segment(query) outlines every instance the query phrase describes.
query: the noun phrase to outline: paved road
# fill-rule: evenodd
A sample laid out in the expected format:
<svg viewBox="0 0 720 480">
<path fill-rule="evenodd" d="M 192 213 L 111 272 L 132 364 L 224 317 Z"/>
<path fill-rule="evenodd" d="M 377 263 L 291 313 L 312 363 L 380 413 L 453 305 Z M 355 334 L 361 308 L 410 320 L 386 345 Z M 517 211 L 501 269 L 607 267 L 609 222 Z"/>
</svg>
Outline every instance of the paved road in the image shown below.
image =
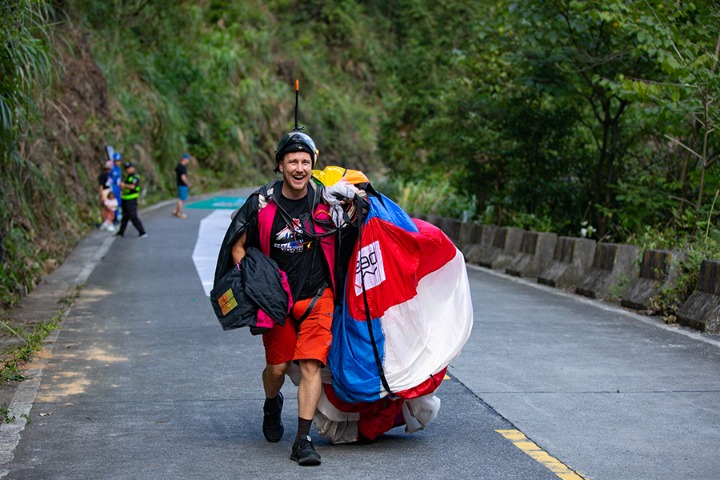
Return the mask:
<svg viewBox="0 0 720 480">
<path fill-rule="evenodd" d="M 223 332 L 213 314 L 196 264 L 198 232 L 212 209 L 190 209 L 187 221 L 171 217 L 171 202 L 140 213 L 150 237 L 138 240 L 131 226 L 126 237 L 109 241 L 97 231 L 89 239 L 102 254 L 73 260 L 97 263 L 58 332 L 17 392 L 14 405 L 29 418 L 0 428 L 0 477 L 15 479 L 218 479 L 234 478 L 405 479 L 446 478 L 515 479 L 573 478 L 574 472 L 590 479 L 717 479 L 720 463 L 717 453 L 720 435 L 720 343 L 713 337 L 694 333 L 593 301 L 469 266 L 476 321 L 471 340 L 449 370 L 450 377 L 437 392 L 443 403 L 439 417 L 423 431 L 408 436 L 399 427 L 370 445 L 333 445 L 317 440 L 324 464 L 308 470 L 288 460 L 295 427 L 295 388 L 287 382 L 284 420 L 289 430 L 280 444 L 268 444 L 261 435 L 261 342 L 244 330 Z"/>
</svg>

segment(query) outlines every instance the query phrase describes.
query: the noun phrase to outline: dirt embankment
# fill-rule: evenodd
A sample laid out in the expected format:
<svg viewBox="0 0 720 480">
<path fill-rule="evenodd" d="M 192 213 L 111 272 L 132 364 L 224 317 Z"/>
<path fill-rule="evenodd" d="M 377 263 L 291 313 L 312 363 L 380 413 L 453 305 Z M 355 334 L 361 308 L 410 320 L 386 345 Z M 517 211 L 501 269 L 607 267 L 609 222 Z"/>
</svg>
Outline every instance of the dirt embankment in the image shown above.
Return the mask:
<svg viewBox="0 0 720 480">
<path fill-rule="evenodd" d="M 43 132 L 44 140 L 29 156 L 36 163 L 51 162 L 50 168 L 63 172 L 63 183 L 69 196 L 83 203 L 91 198 L 95 198 L 96 191 L 88 188 L 87 179 L 95 180 L 101 169 L 105 159 L 104 146 L 106 136 L 112 124 L 107 84 L 105 77 L 92 56 L 87 36 L 68 21 L 57 28 L 56 42 L 62 66 L 61 77 L 44 106 Z"/>
<path fill-rule="evenodd" d="M 99 219 L 99 207 L 97 203 L 97 179 L 105 160 L 104 146 L 113 124 L 107 82 L 92 55 L 87 35 L 67 19 L 55 27 L 53 38 L 57 68 L 51 89 L 39 103 L 39 113 L 29 132 L 18 141 L 18 153 L 22 159 L 12 171 L 4 172 L 3 186 L 10 215 L 8 225 L 0 226 L 0 239 L 4 239 L 2 261 L 16 279 L 15 292 L 21 303 L 5 311 L 2 319 L 9 328 L 0 328 L 0 354 L 5 361 L 12 361 L 15 355 L 12 351 L 25 343 L 15 332 L 31 332 L 39 324 L 53 319 L 52 304 L 46 310 L 23 305 L 22 298 L 37 287 L 47 275 L 60 265 L 78 242 Z M 0 384 L 0 407 L 7 407 L 17 385 L 14 380 Z M 57 313 L 66 306 L 56 302 Z M 62 8 L 61 1 L 55 8 Z"/>
<path fill-rule="evenodd" d="M 12 233 L 14 247 L 5 251 L 8 256 L 14 254 L 17 258 L 5 258 L 18 279 L 23 279 L 15 289 L 18 295 L 24 296 L 48 273 L 61 263 L 78 240 L 99 218 L 96 181 L 105 159 L 104 141 L 112 125 L 107 84 L 102 72 L 93 59 L 86 35 L 66 20 L 55 28 L 53 39 L 55 46 L 57 70 L 51 90 L 39 101 L 39 113 L 29 133 L 18 140 L 18 153 L 23 160 L 9 175 L 4 183 L 11 223 L 2 234 Z"/>
</svg>

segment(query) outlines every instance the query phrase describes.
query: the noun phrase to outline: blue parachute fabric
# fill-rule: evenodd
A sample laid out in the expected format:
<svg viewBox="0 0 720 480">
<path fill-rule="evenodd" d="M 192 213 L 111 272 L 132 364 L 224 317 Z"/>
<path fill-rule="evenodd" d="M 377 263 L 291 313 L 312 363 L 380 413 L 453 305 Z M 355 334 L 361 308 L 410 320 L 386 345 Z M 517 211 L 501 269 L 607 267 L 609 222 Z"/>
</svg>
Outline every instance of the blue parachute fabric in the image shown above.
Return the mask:
<svg viewBox="0 0 720 480">
<path fill-rule="evenodd" d="M 413 221 L 410 216 L 395 203 L 384 195 L 378 192 L 379 198 L 369 194 L 368 198 L 370 205 L 370 209 L 364 221 L 365 226 L 373 218 L 377 218 L 391 223 L 400 228 L 410 232 L 418 232 L 418 228 Z"/>
<path fill-rule="evenodd" d="M 335 392 L 341 400 L 349 403 L 366 402 L 372 402 L 382 398 L 379 393 L 382 389 L 381 382 L 372 346 L 370 340 L 366 321 L 357 321 L 350 316 L 344 303 L 336 308 L 336 312 L 341 314 L 335 316 L 332 326 L 333 341 L 329 355 L 328 362 L 332 375 L 332 385 Z M 371 323 L 380 357 L 384 358 L 384 340 L 380 319 L 373 319 Z"/>
</svg>

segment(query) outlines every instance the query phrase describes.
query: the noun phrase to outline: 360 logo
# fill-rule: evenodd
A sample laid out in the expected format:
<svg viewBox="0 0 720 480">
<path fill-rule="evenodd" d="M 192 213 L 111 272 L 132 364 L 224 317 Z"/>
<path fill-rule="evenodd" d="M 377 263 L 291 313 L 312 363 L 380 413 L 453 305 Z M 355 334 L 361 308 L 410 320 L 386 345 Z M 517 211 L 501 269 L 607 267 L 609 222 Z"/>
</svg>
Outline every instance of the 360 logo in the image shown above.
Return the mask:
<svg viewBox="0 0 720 480">
<path fill-rule="evenodd" d="M 363 284 L 366 291 L 371 289 L 379 285 L 385 281 L 385 275 L 381 249 L 378 240 L 360 249 L 358 255 L 356 265 L 356 271 L 354 287 L 356 295 L 360 295 L 363 290 Z"/>
</svg>

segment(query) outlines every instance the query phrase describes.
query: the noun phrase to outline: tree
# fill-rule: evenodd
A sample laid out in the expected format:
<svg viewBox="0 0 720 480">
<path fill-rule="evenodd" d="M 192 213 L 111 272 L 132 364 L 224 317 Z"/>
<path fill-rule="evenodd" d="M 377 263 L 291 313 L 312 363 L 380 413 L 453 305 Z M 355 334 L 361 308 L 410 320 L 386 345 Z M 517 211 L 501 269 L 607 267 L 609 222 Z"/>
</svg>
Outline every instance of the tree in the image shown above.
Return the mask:
<svg viewBox="0 0 720 480">
<path fill-rule="evenodd" d="M 659 148 L 682 160 L 678 164 L 676 180 L 681 194 L 681 209 L 686 204 L 692 205 L 697 213 L 701 212 L 706 194 L 706 184 L 710 168 L 720 156 L 719 140 L 715 129 L 720 119 L 720 113 L 717 108 L 720 92 L 720 78 L 718 74 L 718 56 L 720 52 L 720 8 L 712 2 L 682 2 L 670 5 L 660 2 L 656 6 L 646 1 L 646 9 L 624 27 L 638 38 L 641 47 L 660 67 L 663 74 L 660 78 L 642 77 L 627 77 L 623 86 L 640 100 L 657 106 L 657 111 L 667 126 L 659 136 Z"/>
</svg>

